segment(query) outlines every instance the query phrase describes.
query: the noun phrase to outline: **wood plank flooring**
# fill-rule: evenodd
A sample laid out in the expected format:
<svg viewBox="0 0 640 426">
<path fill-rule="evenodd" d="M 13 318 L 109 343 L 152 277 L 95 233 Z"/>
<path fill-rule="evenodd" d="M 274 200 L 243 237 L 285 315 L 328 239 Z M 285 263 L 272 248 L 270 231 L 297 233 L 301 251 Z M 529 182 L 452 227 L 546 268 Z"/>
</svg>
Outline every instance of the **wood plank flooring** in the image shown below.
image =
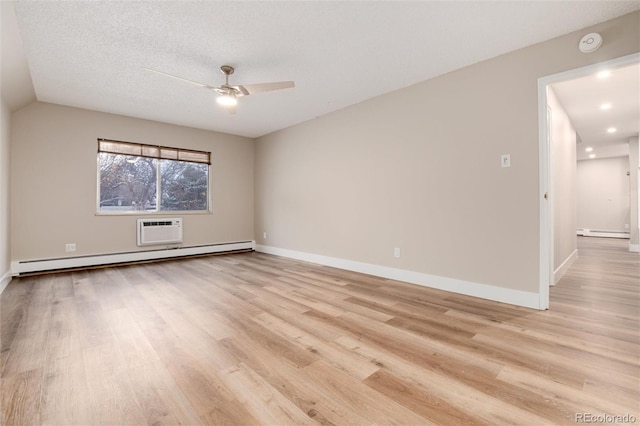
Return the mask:
<svg viewBox="0 0 640 426">
<path fill-rule="evenodd" d="M 308 424 L 509 425 L 576 424 L 590 416 L 607 416 L 605 420 L 620 420 L 620 415 L 639 424 L 640 378 L 640 256 L 627 252 L 627 240 L 580 238 L 579 257 L 560 283 L 551 289 L 550 310 L 542 312 L 443 292 L 408 284 L 257 253 L 250 253 L 53 274 L 13 279 L 0 298 L 1 330 L 0 355 L 2 423 L 8 425 L 56 424 L 153 425 L 304 425 Z"/>
</svg>

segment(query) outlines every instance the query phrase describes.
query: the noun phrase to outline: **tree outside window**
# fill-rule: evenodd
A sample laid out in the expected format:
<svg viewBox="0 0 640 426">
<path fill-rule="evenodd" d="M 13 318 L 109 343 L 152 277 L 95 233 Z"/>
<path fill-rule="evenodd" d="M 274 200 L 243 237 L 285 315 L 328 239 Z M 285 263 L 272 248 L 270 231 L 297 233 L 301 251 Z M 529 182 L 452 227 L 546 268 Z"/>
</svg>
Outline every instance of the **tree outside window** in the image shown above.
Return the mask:
<svg viewBox="0 0 640 426">
<path fill-rule="evenodd" d="M 99 177 L 98 212 L 105 213 L 184 211 L 209 211 L 209 153 L 115 141 L 99 140 L 98 162 L 99 166 Z M 192 158 L 198 161 L 162 158 L 169 156 L 174 157 Z"/>
</svg>

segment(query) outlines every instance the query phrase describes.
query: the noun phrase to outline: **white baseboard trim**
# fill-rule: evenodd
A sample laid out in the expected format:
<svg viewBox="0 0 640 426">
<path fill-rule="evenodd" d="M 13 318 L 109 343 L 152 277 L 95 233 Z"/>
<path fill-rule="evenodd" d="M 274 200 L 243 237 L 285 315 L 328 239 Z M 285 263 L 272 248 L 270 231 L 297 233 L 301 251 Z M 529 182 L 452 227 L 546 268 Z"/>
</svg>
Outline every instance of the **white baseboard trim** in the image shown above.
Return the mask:
<svg viewBox="0 0 640 426">
<path fill-rule="evenodd" d="M 555 285 L 562 277 L 570 267 L 574 261 L 578 258 L 578 251 L 576 248 L 565 260 L 554 272 L 554 281 L 552 285 Z"/>
<path fill-rule="evenodd" d="M 629 251 L 632 252 L 640 252 L 640 244 L 629 244 Z"/>
<path fill-rule="evenodd" d="M 209 254 L 239 250 L 255 249 L 255 241 L 244 241 L 242 242 L 225 243 L 187 247 L 180 247 L 172 249 L 166 249 L 139 251 L 120 253 L 80 256 L 64 258 L 35 260 L 12 261 L 11 266 L 11 272 L 14 276 L 25 273 L 39 272 L 114 264 L 141 261 L 164 259 L 205 254 Z"/>
<path fill-rule="evenodd" d="M 2 294 L 2 293 L 12 279 L 11 271 L 7 271 L 0 279 L 0 294 Z"/>
<path fill-rule="evenodd" d="M 259 252 L 300 260 L 323 265 L 376 276 L 466 295 L 495 301 L 535 309 L 545 309 L 540 306 L 540 296 L 536 293 L 528 292 L 449 278 L 401 269 L 343 259 L 262 245 L 256 245 L 255 250 Z"/>
</svg>

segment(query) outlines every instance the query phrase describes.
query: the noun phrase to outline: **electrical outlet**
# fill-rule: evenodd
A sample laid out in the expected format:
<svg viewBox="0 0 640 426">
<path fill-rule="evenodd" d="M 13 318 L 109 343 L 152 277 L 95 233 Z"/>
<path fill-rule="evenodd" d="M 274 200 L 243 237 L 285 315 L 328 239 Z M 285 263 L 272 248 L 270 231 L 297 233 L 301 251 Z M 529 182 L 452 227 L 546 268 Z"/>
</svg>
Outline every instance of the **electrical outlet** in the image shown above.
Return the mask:
<svg viewBox="0 0 640 426">
<path fill-rule="evenodd" d="M 400 248 L 394 248 L 394 257 L 396 258 L 400 258 Z"/>
<path fill-rule="evenodd" d="M 263 233 L 263 239 L 267 240 L 265 239 L 267 239 L 267 235 L 266 231 L 264 232 Z"/>
<path fill-rule="evenodd" d="M 67 243 L 65 247 L 66 252 L 75 252 L 76 250 L 76 244 L 74 243 Z"/>
</svg>

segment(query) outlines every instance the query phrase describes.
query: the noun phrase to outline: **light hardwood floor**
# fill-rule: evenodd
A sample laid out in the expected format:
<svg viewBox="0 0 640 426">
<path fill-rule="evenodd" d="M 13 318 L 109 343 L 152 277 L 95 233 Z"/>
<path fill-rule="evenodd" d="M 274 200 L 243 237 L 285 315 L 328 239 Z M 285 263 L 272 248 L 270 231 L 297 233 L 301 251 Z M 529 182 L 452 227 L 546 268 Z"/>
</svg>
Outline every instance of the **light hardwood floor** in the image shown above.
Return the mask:
<svg viewBox="0 0 640 426">
<path fill-rule="evenodd" d="M 583 239 L 579 240 L 579 258 L 558 285 L 551 289 L 550 310 L 542 312 L 463 296 L 316 265 L 255 253 L 200 258 L 13 279 L 1 297 L 1 403 L 3 424 L 134 424 L 138 425 L 183 424 L 239 425 L 358 424 L 456 425 L 465 424 L 574 424 L 590 415 L 631 416 L 640 424 L 639 308 L 640 256 L 626 252 L 627 240 Z"/>
</svg>

